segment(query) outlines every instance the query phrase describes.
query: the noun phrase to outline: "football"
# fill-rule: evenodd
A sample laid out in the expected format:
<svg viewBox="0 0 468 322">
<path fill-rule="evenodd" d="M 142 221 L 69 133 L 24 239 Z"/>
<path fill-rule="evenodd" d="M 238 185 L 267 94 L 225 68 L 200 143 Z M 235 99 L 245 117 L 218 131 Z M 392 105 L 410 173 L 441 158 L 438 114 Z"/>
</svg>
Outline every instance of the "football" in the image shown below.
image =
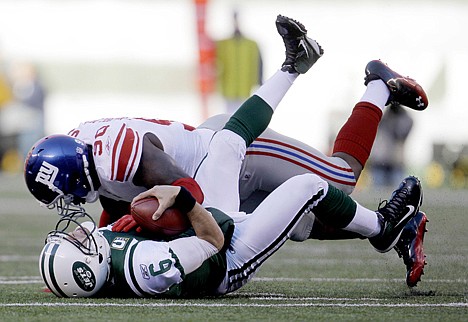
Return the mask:
<svg viewBox="0 0 468 322">
<path fill-rule="evenodd" d="M 152 219 L 152 216 L 159 206 L 157 198 L 152 197 L 148 198 L 142 199 L 134 203 L 131 208 L 131 215 L 144 231 L 161 236 L 165 236 L 172 237 L 186 231 L 190 226 L 190 222 L 187 216 L 178 209 L 171 207 L 164 211 L 164 213 L 156 221 Z"/>
</svg>

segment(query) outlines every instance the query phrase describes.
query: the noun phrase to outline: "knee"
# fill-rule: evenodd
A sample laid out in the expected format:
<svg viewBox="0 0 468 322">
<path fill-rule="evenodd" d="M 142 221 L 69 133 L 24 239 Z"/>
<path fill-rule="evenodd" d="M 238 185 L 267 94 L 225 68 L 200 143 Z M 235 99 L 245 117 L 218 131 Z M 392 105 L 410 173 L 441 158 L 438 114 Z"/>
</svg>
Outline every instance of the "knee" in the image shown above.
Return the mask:
<svg viewBox="0 0 468 322">
<path fill-rule="evenodd" d="M 295 184 L 298 188 L 298 191 L 304 191 L 302 192 L 312 193 L 312 195 L 316 195 L 318 192 L 322 190 L 326 192 L 328 189 L 328 183 L 320 177 L 318 175 L 311 173 L 306 173 L 292 178 L 296 180 Z"/>
<path fill-rule="evenodd" d="M 216 115 L 209 118 L 204 122 L 200 125 L 199 124 L 198 128 L 204 128 L 211 129 L 217 131 L 221 130 L 229 119 L 230 115 L 228 114 L 218 114 L 220 115 Z"/>
</svg>

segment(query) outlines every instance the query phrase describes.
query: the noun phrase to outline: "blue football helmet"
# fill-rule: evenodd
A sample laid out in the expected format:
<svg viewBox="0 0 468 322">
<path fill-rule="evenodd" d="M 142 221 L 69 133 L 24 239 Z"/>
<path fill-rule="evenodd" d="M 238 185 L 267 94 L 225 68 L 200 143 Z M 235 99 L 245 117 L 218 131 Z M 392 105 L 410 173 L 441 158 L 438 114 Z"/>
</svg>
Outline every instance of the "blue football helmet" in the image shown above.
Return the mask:
<svg viewBox="0 0 468 322">
<path fill-rule="evenodd" d="M 39 140 L 31 149 L 25 161 L 24 173 L 26 184 L 29 190 L 37 200 L 51 208 L 57 208 L 61 215 L 66 215 L 68 210 L 63 213 L 64 208 L 75 205 L 78 206 L 85 202 L 93 202 L 97 200 L 98 195 L 94 188 L 93 182 L 88 169 L 91 150 L 83 141 L 67 135 L 52 135 Z"/>
</svg>

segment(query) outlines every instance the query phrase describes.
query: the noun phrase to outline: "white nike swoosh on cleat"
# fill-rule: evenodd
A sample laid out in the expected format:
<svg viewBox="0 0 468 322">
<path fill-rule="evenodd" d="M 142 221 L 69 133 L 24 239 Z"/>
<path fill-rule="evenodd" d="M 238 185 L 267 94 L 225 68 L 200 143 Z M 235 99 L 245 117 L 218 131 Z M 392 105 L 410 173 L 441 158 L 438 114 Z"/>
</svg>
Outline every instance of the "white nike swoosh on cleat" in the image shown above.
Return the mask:
<svg viewBox="0 0 468 322">
<path fill-rule="evenodd" d="M 314 40 L 310 38 L 306 38 L 309 40 L 309 44 L 313 47 L 312 48 L 316 55 L 318 55 L 320 58 L 323 54 L 323 53 L 319 44 Z"/>
<path fill-rule="evenodd" d="M 303 39 L 301 39 L 299 43 L 300 46 L 301 44 L 304 49 L 307 56 L 308 57 L 309 57 L 309 53 L 307 47 L 305 43 L 305 40 Z"/>
<path fill-rule="evenodd" d="M 415 208 L 415 207 L 411 205 L 407 205 L 406 207 L 410 209 L 409 210 L 405 216 L 399 221 L 397 225 L 395 225 L 395 227 L 399 226 L 402 222 L 404 222 L 407 217 L 408 217 L 414 212 Z"/>
</svg>

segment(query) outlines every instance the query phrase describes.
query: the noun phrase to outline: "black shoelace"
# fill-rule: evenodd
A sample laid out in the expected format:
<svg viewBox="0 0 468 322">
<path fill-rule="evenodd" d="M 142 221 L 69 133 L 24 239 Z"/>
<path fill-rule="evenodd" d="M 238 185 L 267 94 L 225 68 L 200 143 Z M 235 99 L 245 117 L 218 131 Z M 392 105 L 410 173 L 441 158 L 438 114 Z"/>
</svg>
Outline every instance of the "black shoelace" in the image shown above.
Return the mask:
<svg viewBox="0 0 468 322">
<path fill-rule="evenodd" d="M 404 188 L 399 190 L 395 191 L 390 201 L 385 200 L 380 203 L 378 208 L 378 212 L 383 215 L 385 219 L 393 222 L 397 220 L 397 215 L 403 211 L 406 205 L 405 201 L 408 193 L 408 189 Z"/>
</svg>

